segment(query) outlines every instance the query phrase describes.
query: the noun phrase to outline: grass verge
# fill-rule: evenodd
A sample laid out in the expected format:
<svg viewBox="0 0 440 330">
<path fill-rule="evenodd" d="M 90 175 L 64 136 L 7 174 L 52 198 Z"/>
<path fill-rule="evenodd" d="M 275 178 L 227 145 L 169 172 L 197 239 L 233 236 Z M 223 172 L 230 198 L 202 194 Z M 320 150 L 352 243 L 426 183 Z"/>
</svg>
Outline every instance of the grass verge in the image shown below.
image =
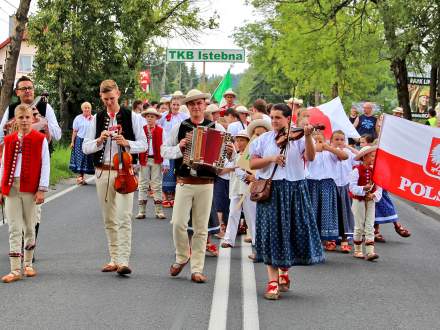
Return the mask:
<svg viewBox="0 0 440 330">
<path fill-rule="evenodd" d="M 57 145 L 54 151 L 51 156 L 50 184 L 52 185 L 57 184 L 60 180 L 70 178 L 74 176 L 74 174 L 69 168 L 71 150 L 69 147 L 61 145 Z"/>
</svg>

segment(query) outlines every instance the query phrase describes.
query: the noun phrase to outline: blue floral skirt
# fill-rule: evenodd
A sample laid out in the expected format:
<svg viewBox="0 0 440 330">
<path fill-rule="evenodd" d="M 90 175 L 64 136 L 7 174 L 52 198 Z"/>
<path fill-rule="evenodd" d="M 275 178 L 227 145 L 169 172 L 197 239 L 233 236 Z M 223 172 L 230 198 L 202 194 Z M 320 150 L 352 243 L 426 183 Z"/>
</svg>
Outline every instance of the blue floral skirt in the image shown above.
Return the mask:
<svg viewBox="0 0 440 330">
<path fill-rule="evenodd" d="M 382 197 L 380 201 L 375 203 L 375 224 L 381 224 L 393 222 L 397 222 L 399 219 L 394 205 L 387 191 L 383 190 L 382 195 Z"/>
<path fill-rule="evenodd" d="M 297 265 L 309 265 L 324 262 L 325 259 L 310 201 L 306 181 L 304 180 L 291 182 L 286 180 L 273 180 L 272 186 L 271 196 L 269 200 L 257 203 L 256 222 L 256 243 L 257 261 L 276 267 L 289 267 Z"/>
<path fill-rule="evenodd" d="M 337 199 L 337 188 L 333 179 L 327 179 L 317 180 L 307 179 L 307 183 L 309 191 L 312 206 L 319 232 L 322 240 L 336 240 L 339 236 L 338 216 Z"/>
<path fill-rule="evenodd" d="M 339 235 L 341 236 L 345 234 L 348 237 L 352 237 L 354 229 L 354 217 L 351 208 L 351 200 L 349 194 L 349 186 L 348 184 L 344 186 L 337 187 L 338 205 L 338 213 Z"/>
<path fill-rule="evenodd" d="M 75 173 L 84 174 L 94 174 L 95 172 L 93 161 L 93 155 L 87 155 L 82 152 L 83 138 L 77 136 L 75 139 L 74 146 L 71 152 L 69 168 L 71 170 Z"/>
<path fill-rule="evenodd" d="M 163 192 L 167 193 L 171 193 L 175 192 L 176 186 L 176 177 L 174 172 L 175 170 L 175 161 L 172 159 L 169 160 L 170 167 L 168 171 L 163 175 L 162 190 Z"/>
</svg>

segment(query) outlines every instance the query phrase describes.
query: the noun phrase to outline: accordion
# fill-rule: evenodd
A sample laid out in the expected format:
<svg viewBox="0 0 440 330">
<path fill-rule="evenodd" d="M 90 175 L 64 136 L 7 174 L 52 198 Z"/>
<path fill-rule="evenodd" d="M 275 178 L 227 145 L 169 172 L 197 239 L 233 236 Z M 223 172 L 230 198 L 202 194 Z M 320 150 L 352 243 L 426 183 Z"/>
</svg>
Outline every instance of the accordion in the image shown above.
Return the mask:
<svg viewBox="0 0 440 330">
<path fill-rule="evenodd" d="M 225 163 L 227 156 L 227 152 L 226 147 L 227 143 L 232 142 L 232 136 L 228 133 L 213 129 L 201 126 L 199 126 L 186 134 L 187 143 L 183 155 L 183 163 L 192 169 L 196 170 L 201 168 L 213 171 L 216 171 L 224 168 Z"/>
</svg>

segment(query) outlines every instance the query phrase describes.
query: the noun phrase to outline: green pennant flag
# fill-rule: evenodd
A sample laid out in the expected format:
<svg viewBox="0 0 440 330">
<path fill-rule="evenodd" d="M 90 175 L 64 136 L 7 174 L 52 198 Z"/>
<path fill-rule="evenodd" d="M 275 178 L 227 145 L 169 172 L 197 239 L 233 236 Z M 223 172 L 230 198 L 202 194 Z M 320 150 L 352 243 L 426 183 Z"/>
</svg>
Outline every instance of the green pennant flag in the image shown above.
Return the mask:
<svg viewBox="0 0 440 330">
<path fill-rule="evenodd" d="M 229 89 L 232 88 L 232 81 L 230 71 L 230 69 L 229 68 L 226 74 L 222 80 L 213 94 L 212 97 L 214 99 L 219 103 L 220 103 L 223 97 L 224 92 Z"/>
</svg>

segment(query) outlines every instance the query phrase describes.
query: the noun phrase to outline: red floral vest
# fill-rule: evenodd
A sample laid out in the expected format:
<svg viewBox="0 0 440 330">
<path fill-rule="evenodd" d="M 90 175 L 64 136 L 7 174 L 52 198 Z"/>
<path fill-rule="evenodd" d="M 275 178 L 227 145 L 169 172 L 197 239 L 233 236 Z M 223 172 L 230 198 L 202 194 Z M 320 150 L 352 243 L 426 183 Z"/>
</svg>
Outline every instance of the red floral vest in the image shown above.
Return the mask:
<svg viewBox="0 0 440 330">
<path fill-rule="evenodd" d="M 368 183 L 372 183 L 373 172 L 373 168 L 371 167 L 366 167 L 365 165 L 361 164 L 356 166 L 355 165 L 354 169 L 357 169 L 359 173 L 358 186 L 364 186 L 368 184 Z M 359 200 L 365 200 L 365 196 L 362 196 L 352 195 L 352 198 Z M 377 189 L 375 187 L 369 192 L 373 192 Z"/>
<path fill-rule="evenodd" d="M 162 164 L 163 160 L 160 153 L 160 149 L 163 141 L 162 142 L 162 137 L 163 131 L 162 127 L 156 125 L 151 134 L 153 149 L 154 164 Z M 144 125 L 144 131 L 147 138 L 148 147 L 146 152 L 139 154 L 139 161 L 141 166 L 147 166 L 148 149 L 150 145 L 148 129 L 148 125 Z"/>
<path fill-rule="evenodd" d="M 23 137 L 21 148 L 22 159 L 20 177 L 20 192 L 36 193 L 38 189 L 40 180 L 42 160 L 41 156 L 43 143 L 45 135 L 32 129 L 32 131 Z M 20 143 L 17 132 L 9 135 L 4 138 L 4 165 L 1 186 L 3 195 L 8 195 L 13 184 L 17 158 L 20 150 Z"/>
</svg>

